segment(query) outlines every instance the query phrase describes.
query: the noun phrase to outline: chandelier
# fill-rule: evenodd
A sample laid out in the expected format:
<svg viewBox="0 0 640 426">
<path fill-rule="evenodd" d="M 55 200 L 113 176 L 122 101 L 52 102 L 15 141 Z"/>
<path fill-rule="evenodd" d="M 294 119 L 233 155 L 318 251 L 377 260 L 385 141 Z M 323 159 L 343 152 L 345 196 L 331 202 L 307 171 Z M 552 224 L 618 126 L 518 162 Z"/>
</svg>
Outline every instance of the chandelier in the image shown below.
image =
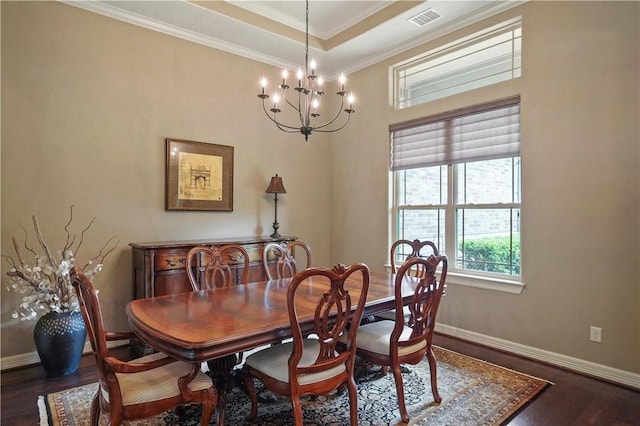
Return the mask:
<svg viewBox="0 0 640 426">
<path fill-rule="evenodd" d="M 340 104 L 335 114 L 327 121 L 322 124 L 318 124 L 320 100 L 325 93 L 323 89 L 323 78 L 315 74 L 316 64 L 313 60 L 309 63 L 309 0 L 306 0 L 306 22 L 305 61 L 304 72 L 300 67 L 297 72 L 297 86 L 293 88 L 297 93 L 297 101 L 295 100 L 296 94 L 293 95 L 294 100 L 286 96 L 290 87 L 287 83 L 288 72 L 285 68 L 282 72 L 282 84 L 278 85 L 280 92 L 273 95 L 273 106 L 267 110 L 266 100 L 271 97 L 265 93 L 267 81 L 264 77 L 261 82 L 262 90 L 257 96 L 262 99 L 263 109 L 268 118 L 281 130 L 288 133 L 295 133 L 300 132 L 308 141 L 308 136 L 315 132 L 335 132 L 342 129 L 348 124 L 351 114 L 355 112 L 353 108 L 354 97 L 345 88 L 346 77 L 342 73 L 339 78 L 340 90 L 336 92 L 340 99 Z M 300 123 L 286 124 L 280 120 L 277 114 L 281 112 L 279 105 L 287 103 L 299 117 Z M 335 121 L 341 116 L 342 112 L 346 112 L 346 120 L 341 124 Z M 348 107 L 344 109 L 345 103 L 345 96 L 347 96 Z"/>
</svg>

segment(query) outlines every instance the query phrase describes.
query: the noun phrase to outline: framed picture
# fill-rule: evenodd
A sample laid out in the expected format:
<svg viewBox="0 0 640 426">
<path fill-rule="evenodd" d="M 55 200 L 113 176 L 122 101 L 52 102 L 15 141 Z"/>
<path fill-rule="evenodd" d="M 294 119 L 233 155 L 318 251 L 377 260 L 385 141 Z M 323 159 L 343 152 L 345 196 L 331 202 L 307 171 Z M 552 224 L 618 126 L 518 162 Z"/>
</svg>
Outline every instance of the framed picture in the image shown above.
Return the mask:
<svg viewBox="0 0 640 426">
<path fill-rule="evenodd" d="M 234 148 L 230 146 L 166 138 L 166 210 L 207 211 L 233 211 L 233 176 Z"/>
</svg>

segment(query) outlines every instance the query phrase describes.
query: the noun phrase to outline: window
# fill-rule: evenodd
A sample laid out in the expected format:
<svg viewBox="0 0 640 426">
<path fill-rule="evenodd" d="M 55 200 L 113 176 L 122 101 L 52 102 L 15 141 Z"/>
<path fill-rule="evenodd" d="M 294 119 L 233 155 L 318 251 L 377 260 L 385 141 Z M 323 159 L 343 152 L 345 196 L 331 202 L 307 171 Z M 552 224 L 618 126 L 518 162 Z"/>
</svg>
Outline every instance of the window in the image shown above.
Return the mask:
<svg viewBox="0 0 640 426">
<path fill-rule="evenodd" d="M 516 97 L 390 127 L 392 148 L 391 167 L 393 175 L 393 239 L 429 239 L 449 256 L 449 272 L 488 278 L 499 278 L 517 281 L 520 276 L 520 208 L 521 197 L 520 120 L 520 98 Z"/>
<path fill-rule="evenodd" d="M 399 65 L 393 69 L 395 93 L 395 109 L 401 109 L 503 81 L 519 77 L 521 73 L 521 41 L 522 37 L 521 20 L 517 18 L 476 33 L 434 50 Z"/>
</svg>

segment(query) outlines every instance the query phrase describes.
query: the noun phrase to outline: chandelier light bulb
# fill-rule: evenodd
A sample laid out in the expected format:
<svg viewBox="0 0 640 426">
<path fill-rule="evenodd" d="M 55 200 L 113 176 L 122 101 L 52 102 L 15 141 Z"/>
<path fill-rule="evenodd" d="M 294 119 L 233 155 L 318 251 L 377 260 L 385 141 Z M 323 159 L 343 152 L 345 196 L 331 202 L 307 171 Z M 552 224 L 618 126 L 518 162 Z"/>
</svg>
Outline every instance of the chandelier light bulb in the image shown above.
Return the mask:
<svg viewBox="0 0 640 426">
<path fill-rule="evenodd" d="M 297 75 L 297 77 L 299 81 L 300 83 L 304 75 L 303 70 L 302 72 L 301 68 L 298 68 Z"/>
</svg>

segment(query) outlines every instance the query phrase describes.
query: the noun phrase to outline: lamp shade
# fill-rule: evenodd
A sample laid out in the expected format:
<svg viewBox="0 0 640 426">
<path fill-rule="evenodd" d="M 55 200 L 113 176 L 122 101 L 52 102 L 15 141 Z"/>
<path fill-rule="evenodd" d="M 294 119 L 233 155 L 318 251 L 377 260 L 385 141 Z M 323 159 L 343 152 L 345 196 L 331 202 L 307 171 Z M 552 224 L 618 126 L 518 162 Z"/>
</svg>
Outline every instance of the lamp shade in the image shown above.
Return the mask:
<svg viewBox="0 0 640 426">
<path fill-rule="evenodd" d="M 282 180 L 283 179 L 276 174 L 276 176 L 272 177 L 269 185 L 265 192 L 268 193 L 272 193 L 277 194 L 282 193 L 286 193 L 286 189 L 284 187 Z"/>
</svg>

